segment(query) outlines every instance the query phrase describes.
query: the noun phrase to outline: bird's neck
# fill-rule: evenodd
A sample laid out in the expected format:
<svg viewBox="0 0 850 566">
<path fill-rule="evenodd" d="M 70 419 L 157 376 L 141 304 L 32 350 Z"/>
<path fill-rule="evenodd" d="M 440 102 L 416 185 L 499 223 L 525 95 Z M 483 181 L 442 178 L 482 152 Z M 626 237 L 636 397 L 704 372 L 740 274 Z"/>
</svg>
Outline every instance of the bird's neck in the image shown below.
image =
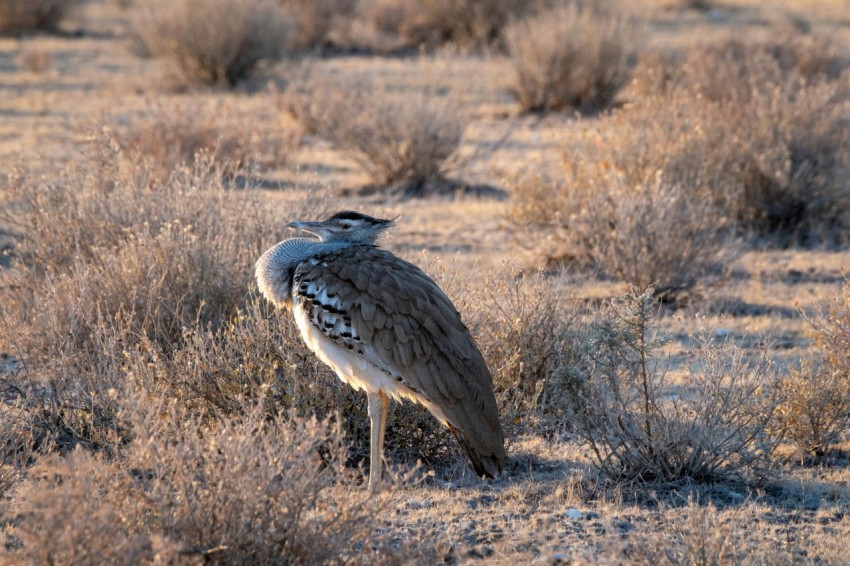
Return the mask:
<svg viewBox="0 0 850 566">
<path fill-rule="evenodd" d="M 255 266 L 255 273 L 259 289 L 268 300 L 279 306 L 287 306 L 291 300 L 292 284 L 295 271 L 298 265 L 312 257 L 353 245 L 348 242 L 324 242 L 316 239 L 304 238 L 293 238 L 278 243 L 270 248 L 260 257 Z"/>
</svg>

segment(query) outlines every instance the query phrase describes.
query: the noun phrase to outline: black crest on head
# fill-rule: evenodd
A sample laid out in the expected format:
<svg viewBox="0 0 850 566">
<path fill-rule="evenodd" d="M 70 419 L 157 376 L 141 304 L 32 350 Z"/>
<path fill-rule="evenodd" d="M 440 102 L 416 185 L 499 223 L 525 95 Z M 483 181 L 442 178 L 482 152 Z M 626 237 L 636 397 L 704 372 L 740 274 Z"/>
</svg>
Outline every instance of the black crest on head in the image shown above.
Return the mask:
<svg viewBox="0 0 850 566">
<path fill-rule="evenodd" d="M 326 220 L 359 220 L 368 222 L 377 225 L 390 224 L 394 223 L 394 220 L 380 219 L 354 211 L 344 210 L 336 213 L 327 218 Z"/>
</svg>

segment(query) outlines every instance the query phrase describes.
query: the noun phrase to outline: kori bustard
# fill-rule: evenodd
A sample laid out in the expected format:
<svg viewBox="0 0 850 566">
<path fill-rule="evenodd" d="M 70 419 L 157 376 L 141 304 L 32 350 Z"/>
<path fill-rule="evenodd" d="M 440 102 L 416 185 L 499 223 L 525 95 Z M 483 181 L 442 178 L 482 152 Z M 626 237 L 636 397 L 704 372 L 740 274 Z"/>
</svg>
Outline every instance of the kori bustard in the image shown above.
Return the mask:
<svg viewBox="0 0 850 566">
<path fill-rule="evenodd" d="M 265 252 L 256 263 L 256 278 L 262 295 L 279 307 L 290 308 L 304 341 L 345 383 L 367 394 L 371 433 L 369 489 L 374 491 L 380 481 L 385 429 L 390 399 L 411 401 L 422 404 L 453 433 L 473 469 L 480 476 L 494 477 L 501 472 L 505 462 L 504 440 L 489 369 L 453 304 L 432 279 L 417 267 L 376 246 L 377 238 L 396 222 L 344 210 L 321 221 L 295 221 L 287 225 L 314 237 L 285 239 Z"/>
</svg>

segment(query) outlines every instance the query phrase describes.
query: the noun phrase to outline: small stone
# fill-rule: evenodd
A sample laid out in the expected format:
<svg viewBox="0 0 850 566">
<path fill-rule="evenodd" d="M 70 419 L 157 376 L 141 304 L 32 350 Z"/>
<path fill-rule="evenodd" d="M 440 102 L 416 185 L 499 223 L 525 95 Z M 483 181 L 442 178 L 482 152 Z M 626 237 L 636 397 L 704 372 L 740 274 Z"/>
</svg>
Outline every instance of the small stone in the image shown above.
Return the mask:
<svg viewBox="0 0 850 566">
<path fill-rule="evenodd" d="M 564 515 L 569 518 L 575 520 L 580 519 L 582 516 L 582 512 L 579 510 L 575 508 L 571 508 L 564 512 Z"/>
</svg>

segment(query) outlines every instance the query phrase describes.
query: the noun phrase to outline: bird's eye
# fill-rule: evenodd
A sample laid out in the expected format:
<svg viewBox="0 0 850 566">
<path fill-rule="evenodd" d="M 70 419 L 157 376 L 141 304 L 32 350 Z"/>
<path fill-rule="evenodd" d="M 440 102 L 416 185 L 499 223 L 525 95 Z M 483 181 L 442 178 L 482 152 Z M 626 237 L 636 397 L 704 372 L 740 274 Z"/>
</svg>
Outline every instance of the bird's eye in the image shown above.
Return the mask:
<svg viewBox="0 0 850 566">
<path fill-rule="evenodd" d="M 341 223 L 341 228 L 345 230 L 351 229 L 352 225 L 347 223 L 343 223 L 342 225 Z"/>
</svg>

